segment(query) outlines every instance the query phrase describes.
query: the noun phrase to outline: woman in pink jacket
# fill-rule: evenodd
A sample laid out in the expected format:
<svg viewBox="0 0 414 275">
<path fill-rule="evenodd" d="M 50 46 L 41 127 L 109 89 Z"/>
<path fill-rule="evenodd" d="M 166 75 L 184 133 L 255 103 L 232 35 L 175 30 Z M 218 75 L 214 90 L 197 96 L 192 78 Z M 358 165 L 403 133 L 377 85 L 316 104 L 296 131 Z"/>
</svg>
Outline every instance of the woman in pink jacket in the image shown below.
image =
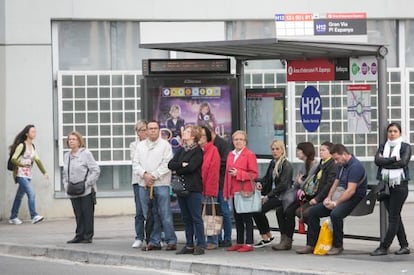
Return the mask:
<svg viewBox="0 0 414 275">
<path fill-rule="evenodd" d="M 247 134 L 243 131 L 239 130 L 234 132 L 232 136 L 233 144 L 235 149 L 229 153 L 227 159 L 225 180 L 224 183 L 224 198 L 227 199 L 233 198 L 235 192 L 240 192 L 242 187 L 244 191 L 252 191 L 251 180 L 255 180 L 257 178 L 258 174 L 257 160 L 255 154 L 247 148 Z M 252 220 L 253 213 L 237 213 L 233 204 L 233 209 L 236 226 L 237 238 L 237 243 L 228 248 L 227 251 L 231 251 L 246 252 L 253 251 L 253 218 Z M 246 232 L 246 240 L 244 235 Z"/>
<path fill-rule="evenodd" d="M 212 137 L 211 132 L 205 125 L 201 127 L 201 137 L 199 141 L 199 144 L 203 150 L 202 176 L 203 188 L 203 195 L 205 200 L 211 200 L 212 197 L 215 203 L 216 202 L 218 193 L 219 185 L 220 160 L 220 156 L 218 150 L 214 145 L 212 141 Z M 218 235 L 214 236 L 207 236 L 207 249 L 210 250 L 216 249 L 218 245 Z"/>
</svg>

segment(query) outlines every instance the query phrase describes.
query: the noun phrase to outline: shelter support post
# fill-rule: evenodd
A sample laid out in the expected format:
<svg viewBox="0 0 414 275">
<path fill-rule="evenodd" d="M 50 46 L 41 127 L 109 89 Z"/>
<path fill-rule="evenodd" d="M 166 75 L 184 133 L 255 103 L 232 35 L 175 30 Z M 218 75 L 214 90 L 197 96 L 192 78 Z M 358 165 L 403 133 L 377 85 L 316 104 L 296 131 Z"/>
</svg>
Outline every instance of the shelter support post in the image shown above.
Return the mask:
<svg viewBox="0 0 414 275">
<path fill-rule="evenodd" d="M 245 95 L 246 95 L 245 91 L 244 78 L 244 60 L 236 58 L 236 76 L 238 80 L 239 101 L 239 112 L 240 116 L 239 118 L 240 120 L 239 129 L 244 130 L 246 130 L 246 100 Z"/>
<path fill-rule="evenodd" d="M 387 67 L 385 53 L 384 55 L 380 50 L 377 56 L 378 66 L 378 130 L 379 140 L 378 140 L 380 144 L 385 142 L 387 137 L 386 134 L 386 128 L 388 124 L 388 120 L 387 95 Z M 384 202 L 380 202 L 380 238 L 382 242 L 384 240 L 388 225 L 388 217 Z"/>
</svg>

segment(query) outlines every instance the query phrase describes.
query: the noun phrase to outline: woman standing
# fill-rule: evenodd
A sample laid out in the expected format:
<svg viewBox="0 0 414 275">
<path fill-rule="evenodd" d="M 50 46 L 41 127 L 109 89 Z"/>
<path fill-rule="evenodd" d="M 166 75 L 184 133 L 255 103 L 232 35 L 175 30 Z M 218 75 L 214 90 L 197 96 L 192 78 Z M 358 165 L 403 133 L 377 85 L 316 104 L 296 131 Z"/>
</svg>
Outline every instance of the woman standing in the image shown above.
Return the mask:
<svg viewBox="0 0 414 275">
<path fill-rule="evenodd" d="M 300 206 L 298 200 L 284 210 L 283 207 L 278 207 L 276 210 L 276 214 L 281 234 L 281 238 L 280 243 L 273 246 L 272 247 L 273 250 L 290 250 L 292 246 L 294 229 L 295 227 L 295 213 L 296 209 Z M 297 157 L 304 162 L 300 167 L 294 184 L 300 187 L 305 183 L 308 178 L 313 175 L 316 168 L 317 168 L 318 164 L 317 160 L 315 160 L 315 149 L 312 143 L 308 142 L 302 142 L 297 145 Z"/>
<path fill-rule="evenodd" d="M 376 250 L 370 253 L 371 256 L 375 256 L 386 255 L 391 244 L 396 234 L 400 245 L 400 249 L 394 253 L 397 255 L 410 254 L 410 251 L 401 215 L 402 208 L 408 195 L 408 182 L 410 179 L 408 166 L 411 156 L 411 148 L 409 144 L 402 141 L 401 132 L 401 126 L 397 123 L 392 123 L 387 126 L 387 140 L 385 144 L 380 145 L 375 157 L 375 163 L 378 167 L 377 179 L 388 183 L 390 191 L 390 196 L 383 201 L 388 212 L 388 229 L 384 239 Z"/>
<path fill-rule="evenodd" d="M 233 198 L 235 192 L 244 191 L 252 191 L 251 180 L 255 180 L 258 175 L 258 170 L 256 157 L 254 153 L 247 148 L 247 134 L 243 131 L 239 130 L 234 132 L 232 136 L 233 144 L 235 149 L 227 156 L 225 181 L 224 184 L 224 190 L 223 194 L 225 199 Z M 253 213 L 237 213 L 234 206 L 234 202 L 233 201 L 234 218 L 235 218 L 237 237 L 237 243 L 228 248 L 227 251 L 249 252 L 253 250 Z"/>
<path fill-rule="evenodd" d="M 203 255 L 206 244 L 204 230 L 204 226 L 201 214 L 202 212 L 202 197 L 203 185 L 201 175 L 201 168 L 203 160 L 203 154 L 202 150 L 198 145 L 201 135 L 199 127 L 195 126 L 187 126 L 182 134 L 183 146 L 174 156 L 168 164 L 168 168 L 175 172 L 178 175 L 183 177 L 186 184 L 186 188 L 189 192 L 189 195 L 182 197 L 178 196 L 178 201 L 183 221 L 185 226 L 186 244 L 180 251 L 176 252 L 176 254 L 184 254 Z M 195 239 L 198 245 L 194 246 Z"/>
<path fill-rule="evenodd" d="M 282 202 L 279 198 L 280 194 L 286 191 L 292 184 L 293 172 L 293 168 L 291 164 L 287 159 L 285 146 L 283 142 L 275 139 L 270 146 L 273 159 L 269 164 L 267 171 L 260 184 L 258 184 L 258 188 L 262 190 L 263 201 L 262 211 L 253 215 L 254 219 L 258 229 L 263 239 L 253 246 L 258 248 L 270 245 L 274 238 L 270 231 L 269 222 L 265 214 L 269 211 L 282 206 Z"/>
<path fill-rule="evenodd" d="M 33 162 L 35 162 L 44 176 L 48 181 L 48 175 L 35 149 L 33 142 L 36 136 L 36 130 L 34 125 L 27 125 L 15 138 L 14 142 L 10 147 L 10 151 L 12 154 L 11 161 L 14 166 L 13 175 L 15 182 L 19 184 L 13 204 L 9 221 L 9 223 L 17 225 L 23 222 L 18 218 L 18 214 L 22 199 L 26 192 L 28 199 L 28 205 L 32 222 L 32 225 L 42 221 L 44 217 L 39 215 L 36 211 L 35 204 L 35 194 L 31 183 Z"/>
<path fill-rule="evenodd" d="M 208 200 L 207 203 L 213 198 L 214 202 L 218 201 L 217 200 L 219 185 L 220 163 L 220 156 L 218 150 L 214 145 L 212 141 L 212 135 L 210 130 L 205 126 L 201 126 L 201 136 L 199 144 L 203 150 L 202 176 L 203 188 L 203 192 L 204 200 Z M 210 250 L 216 249 L 218 245 L 218 235 L 214 236 L 207 236 L 207 249 Z"/>
<path fill-rule="evenodd" d="M 100 169 L 91 152 L 85 148 L 85 144 L 82 136 L 79 132 L 73 131 L 67 136 L 67 145 L 71 150 L 64 155 L 64 165 L 63 180 L 65 191 L 68 192 L 68 183 L 75 183 L 85 181 L 85 190 L 83 194 L 75 196 L 69 194 L 76 220 L 76 236 L 71 240 L 67 241 L 67 243 L 92 243 L 94 232 L 94 216 L 96 183 L 100 174 Z"/>
</svg>

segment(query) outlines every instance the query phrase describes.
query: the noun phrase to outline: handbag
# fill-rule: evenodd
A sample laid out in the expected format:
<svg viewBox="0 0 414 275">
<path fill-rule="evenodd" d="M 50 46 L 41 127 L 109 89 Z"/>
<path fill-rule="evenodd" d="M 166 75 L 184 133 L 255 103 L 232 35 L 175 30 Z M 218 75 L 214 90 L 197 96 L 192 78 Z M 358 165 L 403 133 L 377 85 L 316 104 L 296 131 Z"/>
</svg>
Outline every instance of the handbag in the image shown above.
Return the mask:
<svg viewBox="0 0 414 275">
<path fill-rule="evenodd" d="M 86 192 L 85 191 L 86 181 L 89 170 L 89 168 L 87 171 L 85 175 L 84 180 L 77 182 L 74 183 L 70 181 L 70 157 L 69 155 L 68 168 L 68 180 L 67 191 L 66 191 L 68 195 L 75 196 L 81 195 Z"/>
<path fill-rule="evenodd" d="M 217 208 L 218 204 L 214 203 L 214 199 L 212 197 L 210 203 L 206 200 L 203 205 L 202 216 L 204 227 L 204 232 L 206 236 L 214 236 L 220 234 L 222 229 L 223 221 L 223 217 L 217 213 Z M 207 213 L 207 209 L 208 205 L 211 205 L 211 213 L 209 216 Z"/>
<path fill-rule="evenodd" d="M 376 191 L 377 199 L 378 201 L 382 201 L 389 198 L 390 194 L 390 191 L 388 182 L 381 180 L 376 187 Z"/>
<path fill-rule="evenodd" d="M 248 191 L 243 191 L 243 186 L 244 182 L 240 182 L 240 192 L 235 192 L 234 195 L 234 204 L 236 212 L 240 214 L 241 213 L 250 213 L 261 212 L 262 203 L 261 196 L 261 192 L 256 187 L 256 185 L 252 178 L 250 174 L 248 174 L 250 179 L 250 182 L 252 186 L 252 192 Z"/>
<path fill-rule="evenodd" d="M 333 240 L 333 232 L 331 228 L 330 227 L 330 220 L 326 219 L 323 223 L 321 227 L 316 245 L 314 249 L 313 254 L 318 255 L 326 255 L 328 251 L 332 248 Z"/>
<path fill-rule="evenodd" d="M 318 181 L 317 177 L 315 173 L 313 176 L 308 179 L 305 183 L 303 187 L 303 190 L 306 196 L 309 197 L 313 197 L 315 196 L 318 189 L 319 183 L 319 179 Z"/>
<path fill-rule="evenodd" d="M 283 193 L 281 194 L 280 198 L 282 202 L 283 210 L 285 211 L 293 204 L 298 201 L 297 193 L 299 189 L 298 187 L 294 186 L 292 186 Z"/>
<path fill-rule="evenodd" d="M 186 188 L 185 178 L 182 176 L 177 175 L 173 175 L 171 181 L 171 186 L 172 190 L 177 196 L 181 197 L 185 197 L 189 195 L 191 193 Z"/>
<path fill-rule="evenodd" d="M 341 186 L 337 186 L 337 187 L 334 192 L 332 196 L 332 201 L 335 201 L 340 198 L 345 191 L 346 190 L 345 188 Z M 364 175 L 361 180 L 357 183 L 357 187 L 359 187 L 365 180 L 367 176 L 366 172 L 365 171 Z M 344 168 L 342 166 L 342 170 L 341 168 L 339 176 L 338 178 L 341 178 L 342 173 Z"/>
</svg>

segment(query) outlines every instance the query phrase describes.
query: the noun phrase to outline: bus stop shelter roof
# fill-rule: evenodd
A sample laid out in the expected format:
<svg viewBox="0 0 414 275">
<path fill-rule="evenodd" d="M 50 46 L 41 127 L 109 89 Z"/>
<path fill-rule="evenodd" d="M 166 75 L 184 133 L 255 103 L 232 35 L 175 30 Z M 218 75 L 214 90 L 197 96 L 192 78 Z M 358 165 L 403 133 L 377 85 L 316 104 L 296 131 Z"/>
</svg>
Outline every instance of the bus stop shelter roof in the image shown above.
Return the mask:
<svg viewBox="0 0 414 275">
<path fill-rule="evenodd" d="M 347 43 L 319 41 L 299 40 L 271 39 L 253 39 L 251 40 L 237 40 L 219 41 L 197 42 L 164 43 L 148 44 L 140 44 L 141 48 L 195 53 L 225 56 L 231 56 L 237 59 L 244 60 L 255 60 L 276 59 L 297 60 L 305 59 L 326 58 L 357 57 L 364 56 L 376 56 L 380 49 L 384 45 L 379 45 L 363 43 Z"/>
</svg>

